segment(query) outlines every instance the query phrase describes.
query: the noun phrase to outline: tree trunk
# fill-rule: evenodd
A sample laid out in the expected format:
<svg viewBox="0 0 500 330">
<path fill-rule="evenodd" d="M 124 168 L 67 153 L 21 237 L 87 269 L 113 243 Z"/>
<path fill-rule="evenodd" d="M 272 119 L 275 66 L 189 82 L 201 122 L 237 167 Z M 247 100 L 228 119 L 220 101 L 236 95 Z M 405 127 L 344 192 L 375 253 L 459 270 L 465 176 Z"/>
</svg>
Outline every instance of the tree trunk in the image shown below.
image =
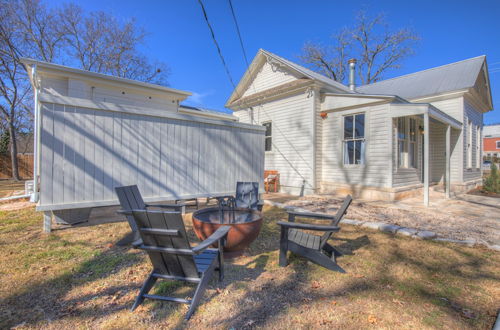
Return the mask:
<svg viewBox="0 0 500 330">
<path fill-rule="evenodd" d="M 10 144 L 11 156 L 12 178 L 13 179 L 17 181 L 19 181 L 20 180 L 18 167 L 17 150 L 16 135 L 15 128 L 13 124 L 14 123 L 9 123 Z"/>
</svg>

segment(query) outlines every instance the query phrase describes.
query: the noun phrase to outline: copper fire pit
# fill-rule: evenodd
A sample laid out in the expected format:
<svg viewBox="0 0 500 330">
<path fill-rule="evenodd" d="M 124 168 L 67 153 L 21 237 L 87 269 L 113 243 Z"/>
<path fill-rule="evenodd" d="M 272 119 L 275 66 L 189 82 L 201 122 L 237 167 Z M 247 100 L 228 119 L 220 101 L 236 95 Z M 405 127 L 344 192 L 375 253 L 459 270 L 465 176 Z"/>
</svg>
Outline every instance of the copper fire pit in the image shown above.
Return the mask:
<svg viewBox="0 0 500 330">
<path fill-rule="evenodd" d="M 205 240 L 221 226 L 231 226 L 224 249 L 224 258 L 233 258 L 242 255 L 244 251 L 259 235 L 263 219 L 262 213 L 256 210 L 252 210 L 243 208 L 222 208 L 222 213 L 217 206 L 196 211 L 193 213 L 192 218 L 194 230 L 197 236 L 201 240 Z"/>
</svg>

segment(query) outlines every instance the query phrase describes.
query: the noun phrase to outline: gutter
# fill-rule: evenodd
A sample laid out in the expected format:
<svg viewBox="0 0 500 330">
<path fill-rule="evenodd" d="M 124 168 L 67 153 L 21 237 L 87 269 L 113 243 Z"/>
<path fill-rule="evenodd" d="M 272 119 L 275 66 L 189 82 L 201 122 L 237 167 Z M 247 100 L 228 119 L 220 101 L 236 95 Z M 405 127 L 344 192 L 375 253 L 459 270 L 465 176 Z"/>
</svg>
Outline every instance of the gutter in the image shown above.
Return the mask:
<svg viewBox="0 0 500 330">
<path fill-rule="evenodd" d="M 40 109 L 38 100 L 39 98 L 39 88 L 37 80 L 37 64 L 35 63 L 31 68 L 31 72 L 32 82 L 34 90 L 34 156 L 33 179 L 33 193 L 31 194 L 30 201 L 31 202 L 37 203 L 39 199 L 39 184 L 40 162 L 40 132 L 41 128 Z"/>
</svg>

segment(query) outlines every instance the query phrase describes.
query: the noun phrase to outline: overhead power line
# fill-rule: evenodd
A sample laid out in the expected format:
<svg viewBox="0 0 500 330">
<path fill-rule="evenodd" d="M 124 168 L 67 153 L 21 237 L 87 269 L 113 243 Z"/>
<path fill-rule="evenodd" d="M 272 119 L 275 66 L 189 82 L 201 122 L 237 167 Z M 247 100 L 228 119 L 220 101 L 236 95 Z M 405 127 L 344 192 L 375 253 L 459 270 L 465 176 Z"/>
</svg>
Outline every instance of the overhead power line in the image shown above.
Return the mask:
<svg viewBox="0 0 500 330">
<path fill-rule="evenodd" d="M 208 27 L 211 33 L 212 38 L 224 67 L 227 75 L 233 88 L 237 88 L 233 80 L 231 75 L 224 58 L 222 52 L 216 39 L 214 31 L 208 19 L 208 17 L 204 6 L 201 0 L 198 0 L 199 3 L 203 12 L 204 17 Z"/>
<path fill-rule="evenodd" d="M 237 21 L 233 6 L 231 0 L 228 0 L 229 2 L 230 7 L 233 19 L 236 27 L 237 33 L 240 43 L 241 48 L 243 53 L 244 58 L 247 68 L 249 67 L 249 64 L 246 52 L 243 41 L 241 35 L 239 25 Z"/>
</svg>

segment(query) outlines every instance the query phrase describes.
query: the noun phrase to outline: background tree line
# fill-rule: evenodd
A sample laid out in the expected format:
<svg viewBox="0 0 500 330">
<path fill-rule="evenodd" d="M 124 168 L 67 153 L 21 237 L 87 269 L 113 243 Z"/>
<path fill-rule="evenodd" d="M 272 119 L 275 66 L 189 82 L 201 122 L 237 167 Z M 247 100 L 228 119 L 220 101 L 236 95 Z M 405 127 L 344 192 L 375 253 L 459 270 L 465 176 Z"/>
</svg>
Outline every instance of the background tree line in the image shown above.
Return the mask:
<svg viewBox="0 0 500 330">
<path fill-rule="evenodd" d="M 2 151 L 9 150 L 12 164 L 13 179 L 19 180 L 17 153 L 16 134 L 33 132 L 33 93 L 26 72 L 19 60 L 24 57 L 67 65 L 101 73 L 158 84 L 166 85 L 169 72 L 167 65 L 161 62 L 154 62 L 151 58 L 140 52 L 139 48 L 145 41 L 146 33 L 133 19 L 122 21 L 105 12 L 86 12 L 78 5 L 71 3 L 55 8 L 48 8 L 41 0 L 0 0 L 0 136 L 2 136 L 2 144 L 8 144 L 8 148 L 3 147 Z"/>
</svg>

